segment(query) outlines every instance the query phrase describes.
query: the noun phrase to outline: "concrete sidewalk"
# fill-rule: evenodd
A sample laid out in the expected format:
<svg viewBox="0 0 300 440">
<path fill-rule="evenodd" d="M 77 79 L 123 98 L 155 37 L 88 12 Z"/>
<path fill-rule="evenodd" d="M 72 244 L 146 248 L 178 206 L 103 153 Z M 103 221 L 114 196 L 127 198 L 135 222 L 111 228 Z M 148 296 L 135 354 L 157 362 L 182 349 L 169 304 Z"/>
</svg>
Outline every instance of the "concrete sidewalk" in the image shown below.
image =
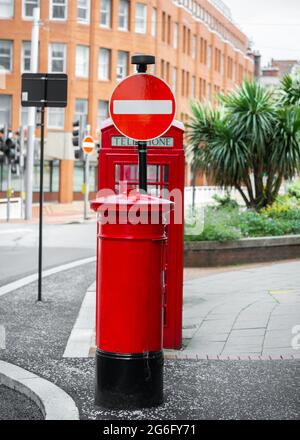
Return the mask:
<svg viewBox="0 0 300 440">
<path fill-rule="evenodd" d="M 229 359 L 233 360 L 246 359 L 266 360 L 275 359 L 293 359 L 300 358 L 300 312 L 300 261 L 289 262 L 230 268 L 208 270 L 204 269 L 188 269 L 185 273 L 183 319 L 183 347 L 181 351 L 165 350 L 166 359 Z M 89 288 L 65 350 L 65 357 L 82 357 L 95 356 L 95 282 Z"/>
<path fill-rule="evenodd" d="M 232 272 L 227 272 L 185 282 L 184 309 L 183 313 L 184 325 L 184 351 L 201 356 L 206 355 L 213 357 L 223 356 L 253 357 L 258 356 L 276 358 L 300 357 L 300 338 L 297 339 L 296 333 L 300 334 L 300 261 L 266 265 L 260 267 L 245 268 Z"/>
<path fill-rule="evenodd" d="M 84 218 L 84 201 L 75 201 L 67 204 L 59 203 L 44 203 L 43 215 L 45 224 L 63 224 L 75 222 L 80 222 L 87 221 Z M 39 221 L 39 205 L 34 203 L 32 213 L 32 220 L 16 219 L 12 219 L 9 223 L 24 224 L 37 224 Z M 90 221 L 95 221 L 96 217 L 94 212 L 89 209 L 88 212 L 88 216 Z M 3 223 L 7 224 L 6 220 L 0 220 L 0 224 Z"/>
</svg>

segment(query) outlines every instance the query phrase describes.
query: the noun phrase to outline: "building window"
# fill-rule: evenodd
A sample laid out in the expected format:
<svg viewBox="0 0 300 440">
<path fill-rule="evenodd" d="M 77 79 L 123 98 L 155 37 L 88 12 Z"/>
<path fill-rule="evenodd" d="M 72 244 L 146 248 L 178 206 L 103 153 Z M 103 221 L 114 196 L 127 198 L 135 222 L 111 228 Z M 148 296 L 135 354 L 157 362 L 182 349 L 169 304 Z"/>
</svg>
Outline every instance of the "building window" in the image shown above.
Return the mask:
<svg viewBox="0 0 300 440">
<path fill-rule="evenodd" d="M 30 72 L 31 68 L 31 42 L 29 42 L 25 41 L 27 42 L 22 42 L 22 61 L 21 68 L 22 72 Z"/>
<path fill-rule="evenodd" d="M 11 95 L 8 95 L 0 94 L 0 128 L 2 128 L 5 126 L 9 128 L 11 127 L 11 115 L 12 99 Z"/>
<path fill-rule="evenodd" d="M 77 0 L 77 21 L 81 23 L 89 23 L 90 21 L 90 0 Z"/>
<path fill-rule="evenodd" d="M 33 17 L 33 13 L 34 9 L 39 7 L 39 0 L 23 0 L 22 5 L 22 14 L 23 18 L 28 18 L 32 19 Z"/>
<path fill-rule="evenodd" d="M 122 51 L 118 51 L 117 68 L 117 79 L 120 80 L 126 77 L 127 76 L 128 68 L 128 52 Z"/>
<path fill-rule="evenodd" d="M 81 45 L 77 45 L 76 48 L 76 66 L 75 73 L 77 77 L 87 78 L 89 73 L 89 47 L 87 46 Z"/>
<path fill-rule="evenodd" d="M 12 60 L 13 46 L 13 42 L 9 40 L 0 40 L 0 70 L 4 70 L 8 72 L 12 72 Z"/>
<path fill-rule="evenodd" d="M 193 35 L 192 40 L 192 54 L 191 54 L 193 59 L 197 58 L 196 57 L 197 47 L 197 39 L 196 35 Z"/>
<path fill-rule="evenodd" d="M 49 64 L 48 68 L 49 72 L 54 73 L 65 73 L 66 67 L 66 44 L 60 43 L 52 43 L 49 47 Z"/>
<path fill-rule="evenodd" d="M 55 20 L 66 20 L 67 16 L 67 0 L 51 0 L 50 3 L 50 19 Z"/>
<path fill-rule="evenodd" d="M 151 22 L 151 35 L 152 37 L 156 37 L 157 27 L 157 9 L 155 8 L 152 9 Z"/>
<path fill-rule="evenodd" d="M 111 49 L 101 48 L 99 49 L 98 68 L 98 79 L 101 80 L 108 80 L 110 79 L 110 75 L 111 55 Z"/>
<path fill-rule="evenodd" d="M 207 63 L 209 70 L 212 66 L 212 46 L 210 45 L 208 46 L 207 57 Z"/>
<path fill-rule="evenodd" d="M 123 31 L 127 31 L 128 30 L 129 16 L 129 1 L 127 0 L 119 0 L 119 8 L 118 25 L 118 29 Z"/>
<path fill-rule="evenodd" d="M 176 95 L 177 85 L 177 68 L 175 67 L 173 67 L 172 76 L 172 89 L 174 94 Z"/>
<path fill-rule="evenodd" d="M 100 128 L 102 123 L 108 116 L 108 101 L 103 100 L 99 100 L 98 103 L 98 113 L 97 124 L 98 128 Z"/>
<path fill-rule="evenodd" d="M 179 28 L 178 23 L 174 23 L 173 28 L 173 48 L 176 49 L 178 48 L 178 42 Z"/>
<path fill-rule="evenodd" d="M 168 15 L 167 24 L 167 42 L 170 46 L 171 42 L 171 26 L 172 28 L 171 21 L 171 17 L 172 16 Z"/>
<path fill-rule="evenodd" d="M 47 122 L 47 127 L 53 129 L 64 129 L 64 114 L 65 116 L 64 108 L 49 107 L 48 109 Z"/>
<path fill-rule="evenodd" d="M 8 19 L 13 17 L 14 13 L 14 0 L 0 0 L 0 18 L 3 18 Z"/>
<path fill-rule="evenodd" d="M 101 27 L 110 28 L 111 26 L 111 0 L 101 0 L 100 19 L 100 23 Z"/>
<path fill-rule="evenodd" d="M 147 29 L 147 5 L 142 3 L 136 3 L 135 14 L 135 32 L 138 33 L 145 34 Z"/>
<path fill-rule="evenodd" d="M 80 120 L 81 116 L 82 118 L 84 127 L 87 123 L 88 107 L 88 100 L 86 99 L 76 99 L 75 102 L 75 110 L 74 119 L 75 121 Z"/>
<path fill-rule="evenodd" d="M 162 12 L 162 39 L 163 43 L 165 41 L 166 27 L 166 13 L 164 12 Z"/>
<path fill-rule="evenodd" d="M 194 100 L 195 97 L 195 94 L 196 80 L 195 76 L 193 76 L 191 80 L 191 96 Z"/>
</svg>

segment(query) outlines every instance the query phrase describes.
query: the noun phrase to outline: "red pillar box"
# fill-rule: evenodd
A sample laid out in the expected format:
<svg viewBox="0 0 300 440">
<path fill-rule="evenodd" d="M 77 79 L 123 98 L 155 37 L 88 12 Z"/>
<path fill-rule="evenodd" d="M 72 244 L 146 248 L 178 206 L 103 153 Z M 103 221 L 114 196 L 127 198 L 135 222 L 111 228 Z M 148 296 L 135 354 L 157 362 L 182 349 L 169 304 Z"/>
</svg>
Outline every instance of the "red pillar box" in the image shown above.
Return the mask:
<svg viewBox="0 0 300 440">
<path fill-rule="evenodd" d="M 172 202 L 154 197 L 136 193 L 129 195 L 123 194 L 113 195 L 95 200 L 91 204 L 92 209 L 98 212 L 97 298 L 96 327 L 96 405 L 117 408 L 135 408 L 148 407 L 160 404 L 163 399 L 163 354 L 162 350 L 163 330 L 162 316 L 163 312 L 163 291 L 164 248 L 166 239 L 164 219 L 172 207 Z"/>
</svg>

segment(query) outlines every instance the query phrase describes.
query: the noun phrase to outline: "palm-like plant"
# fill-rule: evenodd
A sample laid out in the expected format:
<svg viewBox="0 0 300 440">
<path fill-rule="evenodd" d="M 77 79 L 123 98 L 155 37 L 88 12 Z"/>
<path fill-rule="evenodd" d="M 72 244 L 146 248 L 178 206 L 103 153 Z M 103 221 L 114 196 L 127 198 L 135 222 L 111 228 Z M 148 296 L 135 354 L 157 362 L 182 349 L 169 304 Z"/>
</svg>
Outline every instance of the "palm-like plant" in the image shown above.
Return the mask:
<svg viewBox="0 0 300 440">
<path fill-rule="evenodd" d="M 248 207 L 259 209 L 273 202 L 278 194 L 282 181 L 286 177 L 291 177 L 299 170 L 300 162 L 300 127 L 299 123 L 300 109 L 296 107 L 280 108 L 272 93 L 255 82 L 245 81 L 238 89 L 220 98 L 221 108 L 214 110 L 209 106 L 196 102 L 192 104 L 192 115 L 188 128 L 188 137 L 190 144 L 188 151 L 192 158 L 192 165 L 194 169 L 198 169 L 210 176 L 214 179 L 215 183 L 221 186 L 234 187 L 239 191 Z"/>
<path fill-rule="evenodd" d="M 299 106 L 300 104 L 300 76 L 297 76 L 293 78 L 291 75 L 285 75 L 282 80 L 281 82 L 280 95 L 280 104 L 283 106 Z"/>
</svg>

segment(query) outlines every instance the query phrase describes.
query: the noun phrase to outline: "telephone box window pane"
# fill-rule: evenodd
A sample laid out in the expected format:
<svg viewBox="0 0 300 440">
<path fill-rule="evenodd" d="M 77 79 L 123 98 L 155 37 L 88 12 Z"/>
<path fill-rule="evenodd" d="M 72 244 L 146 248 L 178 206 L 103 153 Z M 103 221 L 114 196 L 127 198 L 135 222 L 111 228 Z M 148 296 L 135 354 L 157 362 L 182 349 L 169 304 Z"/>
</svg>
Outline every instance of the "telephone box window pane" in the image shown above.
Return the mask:
<svg viewBox="0 0 300 440">
<path fill-rule="evenodd" d="M 118 164 L 116 164 L 115 167 L 115 182 L 119 182 L 120 180 L 120 176 L 121 172 L 120 170 L 121 166 Z"/>
<path fill-rule="evenodd" d="M 169 192 L 168 187 L 164 186 L 161 189 L 161 193 L 160 195 L 162 198 L 169 199 Z"/>
<path fill-rule="evenodd" d="M 164 165 L 163 168 L 163 182 L 166 183 L 169 181 L 169 167 L 168 165 Z"/>
<path fill-rule="evenodd" d="M 148 181 L 152 181 L 159 182 L 160 174 L 160 166 L 158 165 L 148 165 L 147 168 L 147 179 Z"/>
<path fill-rule="evenodd" d="M 153 196 L 159 197 L 160 193 L 160 189 L 159 186 L 155 185 L 148 185 L 147 190 L 148 188 L 148 193 Z"/>
<path fill-rule="evenodd" d="M 127 180 L 128 182 L 137 181 L 138 179 L 138 169 L 137 165 L 124 165 L 124 167 L 123 180 Z"/>
</svg>

